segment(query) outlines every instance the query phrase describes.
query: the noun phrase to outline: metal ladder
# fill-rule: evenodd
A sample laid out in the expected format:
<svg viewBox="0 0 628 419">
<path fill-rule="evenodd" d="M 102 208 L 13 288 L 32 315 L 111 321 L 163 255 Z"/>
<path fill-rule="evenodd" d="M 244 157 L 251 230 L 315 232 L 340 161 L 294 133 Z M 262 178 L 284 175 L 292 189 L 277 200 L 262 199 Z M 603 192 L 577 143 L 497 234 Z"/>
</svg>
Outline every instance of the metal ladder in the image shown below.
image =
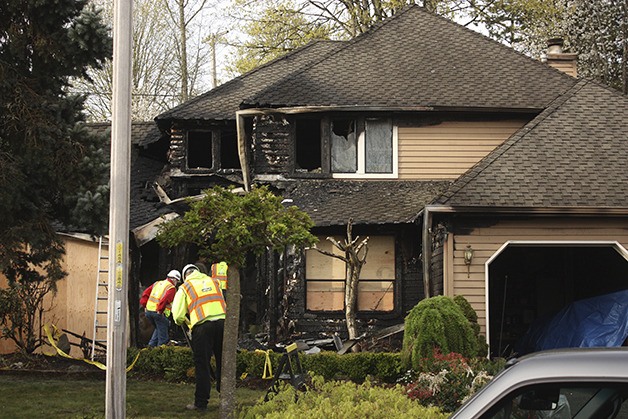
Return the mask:
<svg viewBox="0 0 628 419">
<path fill-rule="evenodd" d="M 109 243 L 107 238 L 100 236 L 98 243 L 98 255 L 96 279 L 94 310 L 94 322 L 93 335 L 91 349 L 91 360 L 94 360 L 97 349 L 102 350 L 106 348 L 107 336 L 108 308 L 108 293 L 109 271 Z"/>
</svg>

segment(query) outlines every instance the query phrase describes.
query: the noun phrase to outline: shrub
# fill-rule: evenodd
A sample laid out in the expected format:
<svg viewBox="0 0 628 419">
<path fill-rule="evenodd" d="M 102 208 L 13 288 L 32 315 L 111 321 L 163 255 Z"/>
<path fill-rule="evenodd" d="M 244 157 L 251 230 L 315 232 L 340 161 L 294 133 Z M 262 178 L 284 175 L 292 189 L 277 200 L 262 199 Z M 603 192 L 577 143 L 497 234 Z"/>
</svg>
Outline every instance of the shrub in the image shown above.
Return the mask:
<svg viewBox="0 0 628 419">
<path fill-rule="evenodd" d="M 330 381 L 326 382 L 321 376 L 314 376 L 306 392 L 300 392 L 289 386 L 281 386 L 278 394 L 274 395 L 266 402 L 261 401 L 251 408 L 245 408 L 241 414 L 242 418 L 302 418 L 305 412 L 307 417 L 362 418 L 390 417 L 399 418 L 444 418 L 448 416 L 435 407 L 425 407 L 407 397 L 404 393 L 404 389 L 398 385 L 391 388 L 376 387 L 368 380 L 361 384 L 349 382 Z"/>
<path fill-rule="evenodd" d="M 477 314 L 465 297 L 461 295 L 456 295 L 453 299 L 456 304 L 460 307 L 464 315 L 470 323 L 477 339 L 478 345 L 478 356 L 486 356 L 488 353 L 488 345 L 486 341 L 485 337 L 480 334 L 480 326 L 478 323 L 478 319 Z"/>
<path fill-rule="evenodd" d="M 357 382 L 362 382 L 369 376 L 384 382 L 393 383 L 398 379 L 402 371 L 399 353 L 371 353 L 367 352 L 339 355 L 335 352 L 323 351 L 317 354 L 307 355 L 300 353 L 299 358 L 304 372 L 308 372 L 322 377 L 327 380 L 338 379 L 347 379 Z M 262 377 L 266 358 L 266 354 L 261 351 L 250 352 L 244 351 L 238 353 L 237 370 L 237 375 L 247 374 L 257 377 Z M 273 375 L 276 371 L 283 353 L 276 353 L 271 351 L 269 355 Z"/>
<path fill-rule="evenodd" d="M 130 365 L 139 351 L 140 354 L 133 367 L 132 371 L 137 374 L 163 378 L 169 381 L 184 381 L 188 380 L 194 376 L 194 364 L 191 349 L 187 347 L 165 346 L 154 348 L 146 348 L 139 350 L 136 348 L 129 348 L 127 351 L 127 364 Z"/>
<path fill-rule="evenodd" d="M 443 353 L 456 352 L 468 357 L 475 357 L 478 352 L 478 342 L 471 325 L 463 313 L 461 308 L 450 298 L 445 296 L 437 296 L 421 301 L 413 308 L 405 319 L 405 328 L 401 356 L 403 368 L 412 368 L 419 371 L 419 365 L 422 359 L 432 356 L 434 348 L 440 348 Z"/>
<path fill-rule="evenodd" d="M 339 371 L 342 371 L 341 362 L 342 360 L 340 356 L 334 352 L 327 351 L 323 351 L 313 355 L 300 356 L 301 363 L 305 371 L 312 372 L 313 374 L 322 376 L 326 380 L 330 380 L 337 377 Z"/>
<path fill-rule="evenodd" d="M 411 399 L 420 401 L 423 405 L 436 406 L 447 412 L 453 412 L 467 399 L 489 381 L 493 377 L 484 370 L 474 370 L 468 360 L 461 355 L 456 353 L 443 354 L 436 348 L 431 356 L 421 359 L 419 372 L 411 371 L 405 379 L 406 384 L 406 392 Z M 475 365 L 483 365 L 481 362 Z"/>
</svg>

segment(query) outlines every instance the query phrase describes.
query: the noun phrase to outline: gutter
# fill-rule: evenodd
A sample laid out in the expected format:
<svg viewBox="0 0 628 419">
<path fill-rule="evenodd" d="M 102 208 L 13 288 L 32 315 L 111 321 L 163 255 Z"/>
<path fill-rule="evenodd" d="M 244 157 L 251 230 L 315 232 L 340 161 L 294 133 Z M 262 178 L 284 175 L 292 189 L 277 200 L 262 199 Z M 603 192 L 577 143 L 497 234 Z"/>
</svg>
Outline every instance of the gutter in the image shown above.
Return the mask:
<svg viewBox="0 0 628 419">
<path fill-rule="evenodd" d="M 430 297 L 431 280 L 430 275 L 430 263 L 432 250 L 430 237 L 432 220 L 432 215 L 429 206 L 425 206 L 423 210 L 417 216 L 423 215 L 423 223 L 422 246 L 422 264 L 424 288 L 424 298 L 426 299 Z"/>
</svg>

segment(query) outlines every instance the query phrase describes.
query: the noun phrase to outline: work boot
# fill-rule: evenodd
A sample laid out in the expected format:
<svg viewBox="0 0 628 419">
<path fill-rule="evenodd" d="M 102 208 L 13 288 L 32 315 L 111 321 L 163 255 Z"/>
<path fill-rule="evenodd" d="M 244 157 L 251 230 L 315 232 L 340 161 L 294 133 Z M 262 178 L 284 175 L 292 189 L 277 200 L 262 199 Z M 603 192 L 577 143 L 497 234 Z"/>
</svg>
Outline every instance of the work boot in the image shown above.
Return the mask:
<svg viewBox="0 0 628 419">
<path fill-rule="evenodd" d="M 201 407 L 197 406 L 194 404 L 190 404 L 186 405 L 186 407 L 187 410 L 198 411 L 206 411 L 207 409 L 207 407 Z"/>
</svg>

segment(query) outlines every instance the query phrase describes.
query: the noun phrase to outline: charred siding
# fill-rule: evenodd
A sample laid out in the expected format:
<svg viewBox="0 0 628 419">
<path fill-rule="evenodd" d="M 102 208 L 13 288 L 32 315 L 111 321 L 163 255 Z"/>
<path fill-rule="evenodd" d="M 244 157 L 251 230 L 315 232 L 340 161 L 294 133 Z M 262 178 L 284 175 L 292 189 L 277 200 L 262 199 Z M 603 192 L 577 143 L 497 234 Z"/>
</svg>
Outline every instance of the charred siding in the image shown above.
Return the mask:
<svg viewBox="0 0 628 419">
<path fill-rule="evenodd" d="M 289 165 L 293 159 L 294 149 L 291 136 L 291 127 L 289 123 L 283 115 L 275 114 L 273 115 L 263 115 L 255 118 L 253 137 L 254 168 L 253 169 L 254 173 L 275 174 L 289 173 Z"/>
<path fill-rule="evenodd" d="M 302 252 L 285 254 L 279 271 L 284 270 L 283 278 L 278 279 L 282 284 L 276 284 L 275 290 L 283 290 L 283 295 L 279 295 L 276 301 L 279 310 L 278 339 L 282 334 L 301 333 L 312 334 L 321 333 L 330 334 L 336 332 L 344 339 L 347 335 L 344 312 L 312 312 L 306 310 L 305 298 L 306 294 L 305 265 Z M 392 325 L 403 323 L 407 312 L 419 302 L 423 297 L 422 269 L 419 256 L 418 231 L 413 227 L 397 234 L 396 253 L 396 292 L 395 311 L 388 313 L 358 313 L 357 321 L 360 331 L 364 332 Z"/>
</svg>

